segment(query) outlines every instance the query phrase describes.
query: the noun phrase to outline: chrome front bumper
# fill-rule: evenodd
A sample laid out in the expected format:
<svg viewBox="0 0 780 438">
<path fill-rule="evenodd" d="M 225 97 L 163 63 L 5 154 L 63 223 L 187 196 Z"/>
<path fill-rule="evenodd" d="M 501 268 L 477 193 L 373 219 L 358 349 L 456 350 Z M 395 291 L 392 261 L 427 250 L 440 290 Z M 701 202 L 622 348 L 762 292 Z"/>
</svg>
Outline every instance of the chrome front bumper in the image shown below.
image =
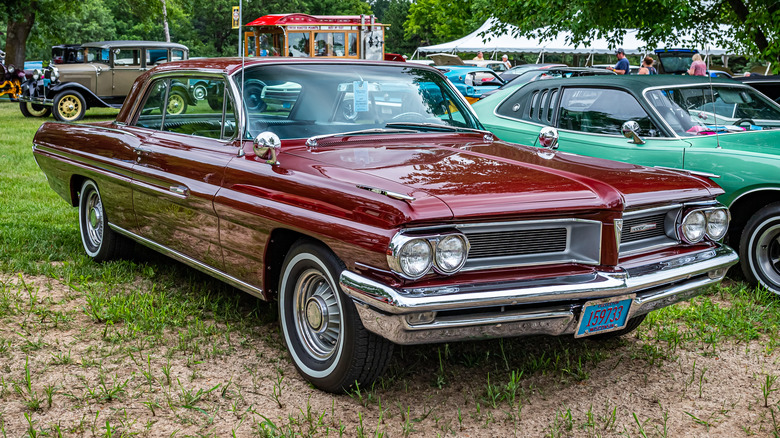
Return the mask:
<svg viewBox="0 0 780 438">
<path fill-rule="evenodd" d="M 703 288 L 721 281 L 730 267 L 738 262 L 737 254 L 730 248 L 724 245 L 716 248 L 614 273 L 600 272 L 541 280 L 432 288 L 395 289 L 348 271 L 341 273 L 340 282 L 342 290 L 353 299 L 364 326 L 369 330 L 398 344 L 420 344 L 473 339 L 541 334 L 557 335 L 574 334 L 583 302 L 589 300 L 631 294 L 636 294 L 629 314 L 630 318 L 691 298 L 703 292 Z"/>
</svg>

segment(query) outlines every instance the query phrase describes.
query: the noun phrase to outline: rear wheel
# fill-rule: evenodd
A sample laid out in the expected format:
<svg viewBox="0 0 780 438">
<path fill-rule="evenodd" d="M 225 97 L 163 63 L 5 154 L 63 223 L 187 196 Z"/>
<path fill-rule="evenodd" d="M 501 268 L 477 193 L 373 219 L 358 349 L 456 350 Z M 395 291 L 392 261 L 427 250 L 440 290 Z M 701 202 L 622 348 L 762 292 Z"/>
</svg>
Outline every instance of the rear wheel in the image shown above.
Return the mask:
<svg viewBox="0 0 780 438">
<path fill-rule="evenodd" d="M 743 273 L 749 282 L 760 285 L 776 294 L 780 294 L 780 203 L 772 203 L 761 209 L 750 218 L 744 228 L 740 239 L 739 250 L 740 261 Z"/>
<path fill-rule="evenodd" d="M 317 387 L 327 392 L 341 392 L 356 384 L 367 385 L 384 372 L 392 353 L 393 344 L 365 329 L 357 313 L 354 302 L 340 291 L 338 284 L 339 275 L 344 267 L 331 251 L 317 243 L 302 239 L 290 250 L 283 265 L 279 293 L 280 322 L 286 345 L 296 367 L 303 377 Z"/>
<path fill-rule="evenodd" d="M 52 113 L 51 107 L 42 105 L 34 104 L 30 102 L 20 102 L 20 110 L 24 117 L 47 117 Z"/>
<path fill-rule="evenodd" d="M 118 258 L 129 253 L 132 248 L 132 242 L 110 229 L 100 194 L 96 183 L 90 179 L 83 183 L 79 195 L 79 226 L 82 243 L 86 253 L 94 260 L 100 262 Z"/>
</svg>

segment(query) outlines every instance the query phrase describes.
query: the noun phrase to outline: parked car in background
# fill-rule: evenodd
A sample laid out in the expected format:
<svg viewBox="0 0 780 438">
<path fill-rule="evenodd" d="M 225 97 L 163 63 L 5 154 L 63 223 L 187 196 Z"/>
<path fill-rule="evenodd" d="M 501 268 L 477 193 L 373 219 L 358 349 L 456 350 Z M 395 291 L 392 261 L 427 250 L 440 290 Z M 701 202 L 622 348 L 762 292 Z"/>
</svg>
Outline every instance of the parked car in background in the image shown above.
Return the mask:
<svg viewBox="0 0 780 438">
<path fill-rule="evenodd" d="M 313 386 L 337 393 L 356 384 L 367 385 L 384 371 L 395 344 L 416 344 L 535 334 L 611 337 L 635 330 L 648 312 L 694 296 L 706 286 L 720 281 L 737 255 L 718 241 L 728 228 L 728 211 L 714 199 L 724 192 L 710 180 L 674 170 L 655 169 L 505 143 L 485 131 L 468 104 L 437 69 L 380 62 L 271 58 L 241 61 L 231 58 L 194 60 L 164 64 L 140 76 L 115 121 L 84 124 L 44 123 L 33 140 L 33 154 L 53 190 L 79 210 L 78 222 L 84 251 L 97 262 L 123 255 L 135 240 L 261 298 L 278 300 L 281 332 L 296 368 Z M 176 84 L 198 78 L 211 83 L 223 105 L 216 109 L 202 100 L 179 114 L 170 114 L 168 101 Z M 301 91 L 290 107 L 248 103 L 244 94 L 249 88 L 297 83 Z"/>
<path fill-rule="evenodd" d="M 495 72 L 500 74 L 508 70 L 501 60 L 464 60 L 464 64 L 473 66 L 489 68 Z"/>
<path fill-rule="evenodd" d="M 741 83 L 746 84 L 756 89 L 774 101 L 780 103 L 780 75 L 772 75 L 750 74 L 749 76 L 737 77 L 731 78 L 734 80 Z"/>
<path fill-rule="evenodd" d="M 497 93 L 473 105 L 484 126 L 504 140 L 541 146 L 537 139 L 540 131 L 549 127 L 557 128 L 559 149 L 568 152 L 654 166 L 684 169 L 711 175 L 726 192 L 718 199 L 730 208 L 733 219 L 727 242 L 739 248 L 742 269 L 747 279 L 780 294 L 780 149 L 780 106 L 752 88 L 727 79 L 667 75 L 647 76 L 632 75 L 617 77 L 598 76 L 534 82 L 518 89 Z"/>
<path fill-rule="evenodd" d="M 76 121 L 83 117 L 87 109 L 94 107 L 121 107 L 135 79 L 145 71 L 160 63 L 188 58 L 188 49 L 184 45 L 172 43 L 145 41 L 107 41 L 82 44 L 81 48 L 75 58 L 84 62 L 58 64 L 33 70 L 22 86 L 20 109 L 25 117 L 44 117 L 52 113 L 58 121 Z"/>
<path fill-rule="evenodd" d="M 21 84 L 25 79 L 25 74 L 23 70 L 18 70 L 15 66 L 10 64 L 6 66 L 4 60 L 6 54 L 0 50 L 0 97 L 6 96 L 13 100 L 17 99 L 21 93 Z"/>
<path fill-rule="evenodd" d="M 81 44 L 65 44 L 61 45 L 52 46 L 52 54 L 51 61 L 55 64 L 66 64 L 83 63 L 84 61 L 82 48 Z"/>
<path fill-rule="evenodd" d="M 483 67 L 459 66 L 448 66 L 444 67 L 437 67 L 456 87 L 470 103 L 477 101 L 483 93 L 496 89 L 505 84 L 505 81 L 498 76 L 494 71 L 489 68 Z"/>
<path fill-rule="evenodd" d="M 515 66 L 500 74 L 502 79 L 508 82 L 512 81 L 514 78 L 527 71 L 532 70 L 544 69 L 556 67 L 569 67 L 565 64 L 545 63 L 538 64 L 524 64 Z"/>
<path fill-rule="evenodd" d="M 548 67 L 536 69 L 528 69 L 497 89 L 483 93 L 480 98 L 482 99 L 501 90 L 518 87 L 537 80 L 542 80 L 558 78 L 567 78 L 584 76 L 605 75 L 615 75 L 615 73 L 605 69 L 585 67 Z"/>
</svg>

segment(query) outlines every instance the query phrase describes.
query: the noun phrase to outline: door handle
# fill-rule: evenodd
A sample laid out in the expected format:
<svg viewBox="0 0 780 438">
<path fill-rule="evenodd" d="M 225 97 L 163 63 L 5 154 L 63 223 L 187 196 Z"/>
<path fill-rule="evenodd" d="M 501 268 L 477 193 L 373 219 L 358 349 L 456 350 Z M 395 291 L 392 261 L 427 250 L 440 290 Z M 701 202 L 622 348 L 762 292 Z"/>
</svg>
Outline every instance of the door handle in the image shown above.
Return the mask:
<svg viewBox="0 0 780 438">
<path fill-rule="evenodd" d="M 189 191 L 187 187 L 179 185 L 180 186 L 172 186 L 168 189 L 172 192 L 179 195 L 186 196 L 187 196 Z"/>
</svg>

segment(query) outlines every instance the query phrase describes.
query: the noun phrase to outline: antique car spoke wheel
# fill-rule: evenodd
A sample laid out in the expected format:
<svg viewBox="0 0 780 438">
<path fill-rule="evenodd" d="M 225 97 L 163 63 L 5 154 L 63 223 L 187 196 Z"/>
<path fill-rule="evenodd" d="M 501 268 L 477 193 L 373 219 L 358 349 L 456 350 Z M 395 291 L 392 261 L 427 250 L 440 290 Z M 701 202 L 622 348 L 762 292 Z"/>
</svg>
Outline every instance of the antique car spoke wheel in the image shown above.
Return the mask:
<svg viewBox="0 0 780 438">
<path fill-rule="evenodd" d="M 744 274 L 751 283 L 758 284 L 777 294 L 780 294 L 780 203 L 774 203 L 763 208 L 753 215 L 744 228 L 740 241 L 739 253 Z"/>
<path fill-rule="evenodd" d="M 167 113 L 171 115 L 179 115 L 185 112 L 187 108 L 187 103 L 186 98 L 184 94 L 178 91 L 172 91 L 169 97 L 168 102 L 166 109 Z"/>
<path fill-rule="evenodd" d="M 34 104 L 30 102 L 20 102 L 20 110 L 24 117 L 46 117 L 50 115 L 52 111 L 51 107 L 49 106 Z"/>
<path fill-rule="evenodd" d="M 53 112 L 56 119 L 60 121 L 70 122 L 79 120 L 84 116 L 86 109 L 85 101 L 81 94 L 75 91 L 66 91 L 56 95 L 54 103 Z"/>
<path fill-rule="evenodd" d="M 79 195 L 79 225 L 82 243 L 86 253 L 96 261 L 103 261 L 118 258 L 128 253 L 132 248 L 132 243 L 123 236 L 117 235 L 109 226 L 101 196 L 97 186 L 93 180 L 86 180 L 82 185 Z"/>
<path fill-rule="evenodd" d="M 356 383 L 362 385 L 370 383 L 384 371 L 392 353 L 393 344 L 365 329 L 357 313 L 354 302 L 340 291 L 338 284 L 339 275 L 344 269 L 343 263 L 330 251 L 319 243 L 302 239 L 291 248 L 285 259 L 280 280 L 279 297 L 280 322 L 285 341 L 296 368 L 310 382 L 322 390 L 333 392 L 339 392 L 349 388 Z"/>
</svg>

